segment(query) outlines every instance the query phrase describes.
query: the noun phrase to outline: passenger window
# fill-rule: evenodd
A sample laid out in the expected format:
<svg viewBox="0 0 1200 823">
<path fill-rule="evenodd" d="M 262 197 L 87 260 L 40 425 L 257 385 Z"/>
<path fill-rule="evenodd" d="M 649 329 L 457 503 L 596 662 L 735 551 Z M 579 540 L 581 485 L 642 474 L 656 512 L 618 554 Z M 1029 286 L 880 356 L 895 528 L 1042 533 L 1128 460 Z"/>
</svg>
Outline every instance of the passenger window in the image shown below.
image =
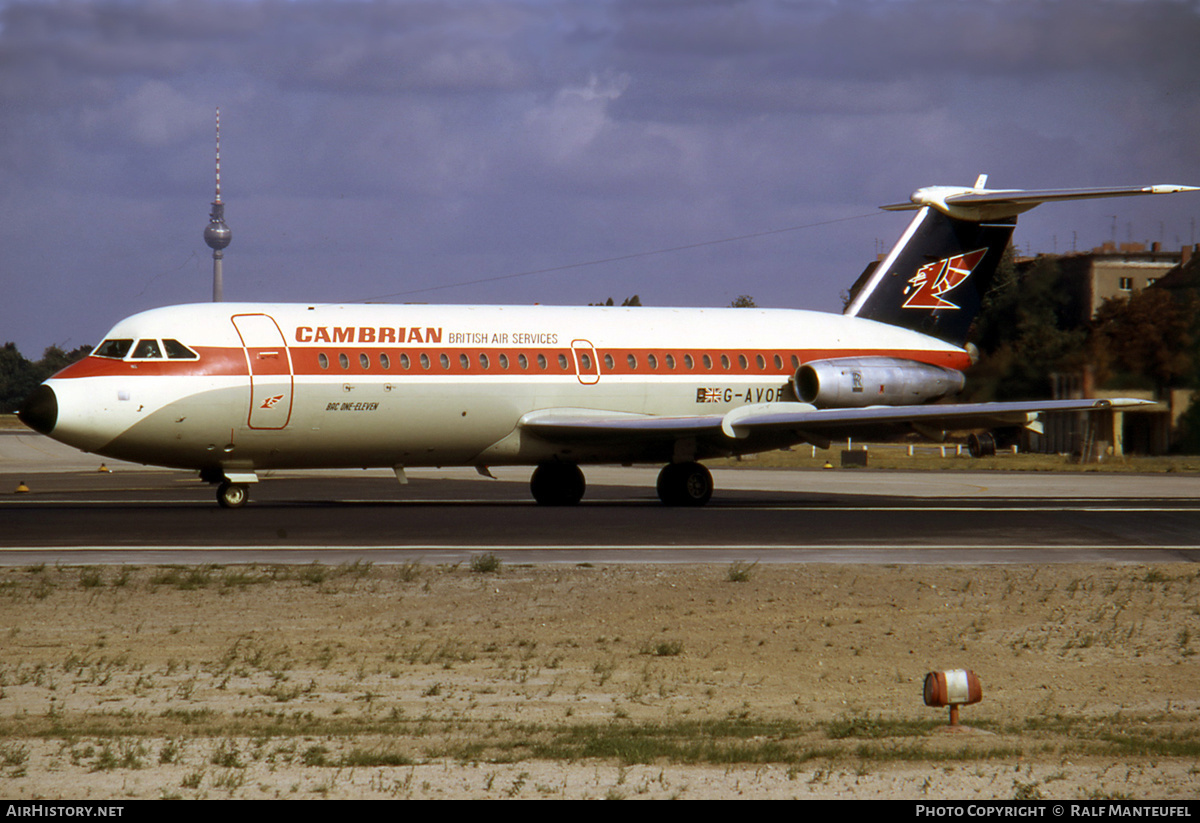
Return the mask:
<svg viewBox="0 0 1200 823">
<path fill-rule="evenodd" d="M 198 359 L 198 355 L 187 347 L 173 339 L 163 339 L 163 346 L 169 359 Z"/>
<path fill-rule="evenodd" d="M 614 359 L 611 354 L 605 354 L 604 361 L 606 369 L 610 371 L 614 369 L 615 365 Z"/>
<path fill-rule="evenodd" d="M 349 361 L 348 356 L 344 353 L 339 353 L 338 358 L 340 367 L 344 369 L 348 369 L 349 365 Z"/>
<path fill-rule="evenodd" d="M 465 353 L 461 353 L 459 357 L 460 366 L 464 371 L 469 370 L 470 366 L 470 362 L 468 357 Z"/>
<path fill-rule="evenodd" d="M 121 359 L 127 354 L 133 343 L 133 339 L 110 339 L 102 342 L 96 349 L 93 354 L 96 356 Z"/>
<path fill-rule="evenodd" d="M 730 368 L 730 361 L 727 355 L 722 354 L 720 359 L 722 367 L 727 370 Z"/>
<path fill-rule="evenodd" d="M 780 355 L 776 354 L 774 357 L 774 361 L 775 369 L 781 371 L 783 368 L 783 361 Z"/>
<path fill-rule="evenodd" d="M 388 354 L 384 353 L 380 353 L 379 358 L 380 364 L 382 368 L 386 370 L 390 369 L 390 358 Z"/>
<path fill-rule="evenodd" d="M 486 370 L 490 368 L 490 361 L 486 353 L 481 353 L 479 357 L 480 364 L 482 368 Z"/>
<path fill-rule="evenodd" d="M 766 363 L 763 355 L 760 354 L 756 356 L 756 363 L 759 370 L 766 370 Z"/>
<path fill-rule="evenodd" d="M 592 367 L 591 359 L 589 355 L 585 353 L 579 353 L 580 361 L 580 366 L 582 370 L 591 372 Z"/>
<path fill-rule="evenodd" d="M 567 359 L 565 355 L 560 353 L 558 356 L 558 363 L 561 370 L 567 371 L 569 367 Z"/>
<path fill-rule="evenodd" d="M 747 357 L 743 354 L 738 356 L 739 365 L 742 370 L 746 370 L 748 367 L 748 361 Z"/>
<path fill-rule="evenodd" d="M 148 339 L 139 340 L 132 356 L 135 358 L 160 358 L 162 357 L 158 342 L 158 340 Z"/>
<path fill-rule="evenodd" d="M 627 354 L 627 361 L 628 367 L 632 370 L 636 370 L 638 366 L 637 360 L 634 354 Z"/>
<path fill-rule="evenodd" d="M 422 368 L 428 370 L 430 367 L 430 360 L 427 353 L 422 352 L 419 356 L 419 361 Z"/>
<path fill-rule="evenodd" d="M 684 354 L 684 361 L 685 367 L 689 370 L 694 369 L 694 360 L 691 354 Z"/>
<path fill-rule="evenodd" d="M 406 370 L 410 369 L 411 362 L 409 357 L 407 353 L 402 353 L 400 357 L 400 364 L 402 368 Z"/>
<path fill-rule="evenodd" d="M 360 365 L 362 369 L 369 370 L 370 366 L 370 360 L 367 354 L 364 353 L 360 353 L 359 358 Z"/>
<path fill-rule="evenodd" d="M 499 354 L 498 360 L 500 367 L 507 370 L 509 367 L 509 361 L 506 354 Z"/>
<path fill-rule="evenodd" d="M 668 369 L 672 370 L 676 370 L 676 362 L 675 357 L 671 354 L 666 354 L 665 359 L 666 365 Z"/>
<path fill-rule="evenodd" d="M 448 356 L 445 352 L 439 355 L 439 361 L 441 365 L 444 370 L 449 370 L 450 366 L 450 361 Z"/>
<path fill-rule="evenodd" d="M 710 370 L 712 369 L 713 365 L 710 355 L 704 354 L 702 359 L 703 363 L 705 369 Z"/>
<path fill-rule="evenodd" d="M 321 369 L 328 369 L 329 365 L 329 359 L 325 353 L 322 352 L 318 354 L 318 363 Z"/>
<path fill-rule="evenodd" d="M 548 368 L 548 363 L 546 358 L 544 354 L 539 353 L 537 356 L 537 363 L 540 369 L 545 370 Z"/>
<path fill-rule="evenodd" d="M 797 355 L 791 355 L 791 363 L 793 369 L 798 369 L 800 364 Z"/>
<path fill-rule="evenodd" d="M 518 355 L 518 363 L 520 368 L 524 370 L 528 368 L 528 360 L 525 354 L 522 353 Z"/>
<path fill-rule="evenodd" d="M 658 362 L 656 356 L 653 354 L 649 354 L 647 358 L 648 362 L 649 368 L 654 369 L 658 369 Z"/>
</svg>

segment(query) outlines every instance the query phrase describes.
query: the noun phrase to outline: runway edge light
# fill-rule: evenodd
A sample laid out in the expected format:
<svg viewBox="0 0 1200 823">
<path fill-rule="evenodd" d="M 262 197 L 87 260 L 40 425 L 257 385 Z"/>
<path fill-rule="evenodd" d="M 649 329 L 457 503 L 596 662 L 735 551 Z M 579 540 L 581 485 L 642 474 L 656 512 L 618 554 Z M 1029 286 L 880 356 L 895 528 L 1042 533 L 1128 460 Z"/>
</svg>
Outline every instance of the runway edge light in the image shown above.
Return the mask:
<svg viewBox="0 0 1200 823">
<path fill-rule="evenodd" d="M 925 705 L 933 707 L 950 707 L 949 724 L 951 730 L 961 730 L 959 723 L 959 706 L 977 703 L 982 700 L 982 685 L 977 675 L 972 670 L 948 670 L 928 673 L 925 678 L 923 691 Z"/>
</svg>

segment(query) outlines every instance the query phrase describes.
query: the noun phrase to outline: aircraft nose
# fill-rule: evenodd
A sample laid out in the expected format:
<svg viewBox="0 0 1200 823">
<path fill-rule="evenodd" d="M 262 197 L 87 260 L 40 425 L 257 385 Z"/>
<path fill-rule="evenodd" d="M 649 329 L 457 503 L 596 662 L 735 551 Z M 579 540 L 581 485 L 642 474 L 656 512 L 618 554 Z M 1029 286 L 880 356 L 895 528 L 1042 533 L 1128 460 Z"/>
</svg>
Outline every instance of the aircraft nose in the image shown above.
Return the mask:
<svg viewBox="0 0 1200 823">
<path fill-rule="evenodd" d="M 57 422 L 59 412 L 56 394 L 52 388 L 43 384 L 34 390 L 25 400 L 18 411 L 17 415 L 20 420 L 31 428 L 43 434 L 49 434 L 54 428 Z"/>
</svg>

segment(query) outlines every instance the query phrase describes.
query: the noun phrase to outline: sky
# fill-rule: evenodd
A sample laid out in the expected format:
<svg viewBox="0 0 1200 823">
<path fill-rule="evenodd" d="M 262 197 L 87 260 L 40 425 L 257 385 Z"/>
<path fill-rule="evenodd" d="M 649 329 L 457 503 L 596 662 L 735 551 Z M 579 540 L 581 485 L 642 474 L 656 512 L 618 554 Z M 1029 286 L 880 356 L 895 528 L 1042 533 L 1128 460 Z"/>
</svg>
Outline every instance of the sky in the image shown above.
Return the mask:
<svg viewBox="0 0 1200 823">
<path fill-rule="evenodd" d="M 233 239 L 223 262 L 226 301 L 583 304 L 638 294 L 646 306 L 722 306 L 747 293 L 761 306 L 841 310 L 841 297 L 867 263 L 896 240 L 910 215 L 878 211 L 928 184 L 971 185 L 980 172 L 998 189 L 1200 182 L 1200 3 L 1194 0 L 306 0 L 0 0 L 0 337 L 33 359 L 46 347 L 94 344 L 121 318 L 151 307 L 211 300 L 213 259 L 202 238 L 214 192 L 214 112 L 221 108 L 222 197 Z M 1161 241 L 1168 248 L 1199 241 L 1200 194 L 1045 205 L 1021 218 L 1014 242 L 1026 253 L 1088 249 L 1108 240 Z"/>
</svg>

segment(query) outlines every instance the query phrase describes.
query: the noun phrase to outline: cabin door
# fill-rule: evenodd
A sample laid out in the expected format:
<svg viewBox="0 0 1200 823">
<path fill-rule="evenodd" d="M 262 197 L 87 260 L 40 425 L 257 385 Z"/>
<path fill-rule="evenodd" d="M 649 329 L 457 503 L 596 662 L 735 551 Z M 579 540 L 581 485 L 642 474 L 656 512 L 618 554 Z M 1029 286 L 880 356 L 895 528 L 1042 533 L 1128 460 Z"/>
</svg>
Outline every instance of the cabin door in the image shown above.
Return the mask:
<svg viewBox="0 0 1200 823">
<path fill-rule="evenodd" d="M 250 382 L 250 400 L 248 424 L 251 429 L 284 429 L 289 423 L 293 403 L 294 379 L 291 357 L 284 335 L 273 318 L 265 314 L 242 314 L 232 316 L 232 321 L 241 339 L 248 367 Z"/>
<path fill-rule="evenodd" d="M 576 339 L 571 344 L 578 380 L 585 385 L 597 384 L 600 378 L 599 364 L 594 346 L 588 340 Z"/>
</svg>

